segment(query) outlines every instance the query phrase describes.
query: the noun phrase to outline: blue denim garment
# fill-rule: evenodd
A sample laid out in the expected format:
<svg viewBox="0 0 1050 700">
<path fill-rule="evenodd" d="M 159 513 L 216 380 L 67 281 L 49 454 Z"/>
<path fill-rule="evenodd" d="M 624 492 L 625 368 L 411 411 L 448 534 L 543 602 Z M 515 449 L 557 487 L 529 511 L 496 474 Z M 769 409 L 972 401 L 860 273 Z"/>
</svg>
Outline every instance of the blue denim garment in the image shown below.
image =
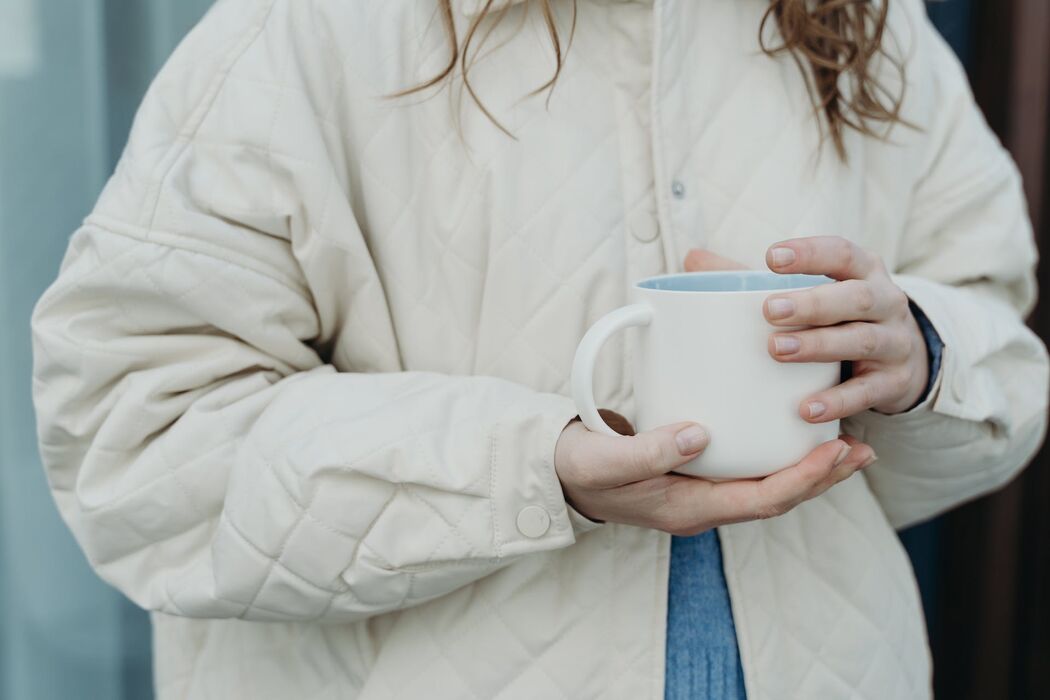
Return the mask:
<svg viewBox="0 0 1050 700">
<path fill-rule="evenodd" d="M 728 591 L 722 567 L 721 549 L 716 530 L 712 530 L 693 537 L 672 537 L 668 598 L 665 677 L 665 699 L 670 700 L 745 700 L 746 694 Z M 931 374 L 926 389 L 918 404 L 927 398 L 939 372 L 944 344 L 922 310 L 912 303 L 912 310 L 926 341 Z"/>
<path fill-rule="evenodd" d="M 669 700 L 743 700 L 746 696 L 729 596 L 722 568 L 721 549 L 716 530 L 710 530 L 694 537 L 672 537 L 668 603 L 667 638 L 665 677 L 665 697 Z"/>
</svg>

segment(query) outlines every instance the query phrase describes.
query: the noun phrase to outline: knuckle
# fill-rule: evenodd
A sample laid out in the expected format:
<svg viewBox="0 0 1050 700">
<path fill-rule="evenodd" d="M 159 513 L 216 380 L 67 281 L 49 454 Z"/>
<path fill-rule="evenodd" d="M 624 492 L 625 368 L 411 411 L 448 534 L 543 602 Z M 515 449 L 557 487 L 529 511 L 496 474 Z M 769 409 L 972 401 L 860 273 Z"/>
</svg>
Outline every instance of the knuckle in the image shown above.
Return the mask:
<svg viewBox="0 0 1050 700">
<path fill-rule="evenodd" d="M 806 357 L 822 356 L 827 348 L 827 342 L 825 336 L 820 332 L 813 332 L 806 334 L 801 334 L 804 339 L 803 346 L 800 355 L 804 353 Z"/>
<path fill-rule="evenodd" d="M 852 270 L 857 260 L 857 256 L 858 250 L 852 242 L 844 238 L 837 238 L 837 252 L 839 260 L 839 264 L 842 272 L 846 272 Z"/>
<path fill-rule="evenodd" d="M 848 401 L 847 392 L 844 390 L 833 390 L 819 399 L 827 406 L 829 414 L 838 417 L 844 417 L 847 411 Z"/>
<path fill-rule="evenodd" d="M 869 379 L 861 382 L 860 391 L 861 399 L 865 408 L 875 405 L 878 401 L 878 390 L 875 382 Z"/>
<path fill-rule="evenodd" d="M 809 321 L 818 319 L 823 316 L 826 306 L 825 301 L 820 294 L 808 293 L 799 296 L 797 303 L 798 315 L 802 321 Z"/>
<path fill-rule="evenodd" d="M 911 353 L 913 349 L 913 344 L 911 336 L 903 330 L 898 328 L 884 330 L 885 344 L 885 354 L 890 355 L 895 358 L 900 359 L 908 357 Z"/>
<path fill-rule="evenodd" d="M 878 352 L 880 348 L 880 340 L 879 335 L 875 327 L 871 324 L 864 324 L 858 328 L 859 336 L 860 348 L 863 358 L 869 358 L 875 356 Z"/>
<path fill-rule="evenodd" d="M 910 308 L 909 298 L 900 288 L 893 285 L 890 295 L 890 311 L 902 317 L 909 315 L 911 313 Z"/>
<path fill-rule="evenodd" d="M 871 253 L 858 247 L 870 261 L 870 266 L 876 271 L 880 273 L 887 274 L 887 269 L 885 263 L 881 255 Z"/>
<path fill-rule="evenodd" d="M 876 295 L 872 285 L 866 282 L 861 282 L 856 285 L 856 304 L 858 308 L 862 313 L 867 314 L 874 310 L 877 303 Z"/>
</svg>

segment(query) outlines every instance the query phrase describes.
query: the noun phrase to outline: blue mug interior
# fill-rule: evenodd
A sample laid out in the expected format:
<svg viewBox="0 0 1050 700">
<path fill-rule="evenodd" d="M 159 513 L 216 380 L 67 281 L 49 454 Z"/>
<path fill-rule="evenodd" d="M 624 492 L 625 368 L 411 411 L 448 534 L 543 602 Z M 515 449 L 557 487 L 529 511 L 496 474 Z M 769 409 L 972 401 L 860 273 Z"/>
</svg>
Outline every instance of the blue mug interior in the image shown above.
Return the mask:
<svg viewBox="0 0 1050 700">
<path fill-rule="evenodd" d="M 638 288 L 675 292 L 722 292 L 771 291 L 803 288 L 834 282 L 830 278 L 820 275 L 793 274 L 783 275 L 767 271 L 754 270 L 752 271 L 730 271 L 686 273 L 666 275 L 645 279 L 637 283 Z"/>
</svg>

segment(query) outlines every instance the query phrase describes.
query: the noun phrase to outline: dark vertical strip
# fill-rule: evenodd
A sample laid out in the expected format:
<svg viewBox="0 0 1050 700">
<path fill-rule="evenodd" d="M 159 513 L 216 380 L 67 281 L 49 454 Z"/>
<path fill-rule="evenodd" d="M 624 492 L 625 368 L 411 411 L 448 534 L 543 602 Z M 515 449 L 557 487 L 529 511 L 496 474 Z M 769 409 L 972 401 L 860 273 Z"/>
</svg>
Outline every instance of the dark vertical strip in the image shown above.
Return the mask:
<svg viewBox="0 0 1050 700">
<path fill-rule="evenodd" d="M 111 146 L 110 167 L 114 167 L 125 145 L 135 112 L 156 69 L 151 60 L 153 37 L 151 33 L 151 8 L 155 5 L 139 0 L 103 0 L 104 12 L 106 82 L 108 90 L 108 135 Z"/>
<path fill-rule="evenodd" d="M 123 600 L 119 609 L 120 619 L 122 700 L 142 700 L 153 697 L 151 626 L 148 614 L 127 600 Z"/>
<path fill-rule="evenodd" d="M 1020 545 L 1017 629 L 1015 635 L 1016 653 L 1011 674 L 1016 680 L 1014 697 L 1035 699 L 1050 696 L 1050 544 L 1050 449 L 1044 448 L 1024 477 Z M 1050 5 L 1044 0 L 1023 0 L 1018 15 L 1018 49 L 1014 59 L 1019 63 L 1018 98 L 1025 115 L 1014 120 L 1012 125 L 1017 137 L 1016 150 L 1024 154 L 1020 163 L 1025 177 L 1038 243 L 1043 256 L 1050 255 L 1050 38 Z M 1045 340 L 1050 340 L 1050 302 L 1039 305 L 1030 320 L 1031 327 Z M 1050 266 L 1041 263 L 1039 271 L 1039 286 L 1046 293 L 1050 293 Z"/>
<path fill-rule="evenodd" d="M 122 152 L 137 108 L 156 69 L 152 62 L 151 4 L 136 0 L 103 0 L 104 19 L 105 79 L 107 90 L 107 132 L 110 149 L 108 154 L 110 168 L 114 167 Z M 148 614 L 124 599 L 120 605 L 120 672 L 123 700 L 138 700 L 153 697 L 152 671 L 151 630 Z"/>
<path fill-rule="evenodd" d="M 1010 83 L 1010 97 L 1011 109 L 1008 127 L 1008 144 L 1024 176 L 1025 189 L 1034 223 L 1039 229 L 1044 209 L 1042 200 L 1049 105 L 1048 100 L 1050 63 L 1050 4 L 1046 0 L 1015 0 L 1013 32 L 1012 73 Z"/>
<path fill-rule="evenodd" d="M 970 21 L 973 4 L 972 0 L 927 0 L 927 6 L 928 14 L 940 33 L 948 42 L 956 54 L 969 70 L 972 65 L 972 36 L 973 28 Z"/>
<path fill-rule="evenodd" d="M 0 537 L 0 618 L 7 619 L 11 613 L 6 609 L 12 599 L 8 590 L 8 586 L 4 569 L 12 560 L 4 548 L 4 538 Z M 9 674 L 8 665 L 11 654 L 7 633 L 0 633 L 0 697 L 5 697 L 10 690 L 9 685 L 11 683 Z M 0 522 L 3 522 L 3 502 L 0 500 Z M 1 416 L 0 420 L 5 420 Z"/>
<path fill-rule="evenodd" d="M 1050 697 L 1050 610 L 1046 598 L 1050 587 L 1050 521 L 1046 508 L 1050 500 L 1049 454 L 1045 449 L 1019 479 L 997 494 L 961 508 L 945 518 L 939 577 L 937 628 L 933 633 L 937 698 L 969 699 Z M 1050 251 L 1046 220 L 1050 198 L 1046 166 L 1050 156 L 1047 113 L 1050 85 L 1050 9 L 1045 0 L 975 0 L 973 7 L 971 78 L 977 98 L 989 122 L 1020 166 L 1041 250 L 1045 256 Z M 1041 306 L 1030 322 L 1045 341 L 1050 335 L 1047 303 Z M 1039 274 L 1041 289 L 1050 290 L 1050 282 L 1045 264 Z"/>
</svg>

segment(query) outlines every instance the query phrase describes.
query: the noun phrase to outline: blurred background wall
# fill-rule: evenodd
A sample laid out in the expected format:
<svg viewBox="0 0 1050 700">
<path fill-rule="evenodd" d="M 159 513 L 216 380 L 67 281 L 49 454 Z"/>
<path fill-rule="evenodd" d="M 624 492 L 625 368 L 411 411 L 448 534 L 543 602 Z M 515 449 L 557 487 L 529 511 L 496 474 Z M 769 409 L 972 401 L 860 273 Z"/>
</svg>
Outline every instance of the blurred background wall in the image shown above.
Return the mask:
<svg viewBox="0 0 1050 700">
<path fill-rule="evenodd" d="M 149 618 L 93 576 L 53 507 L 36 453 L 30 390 L 29 314 L 36 299 L 54 276 L 69 236 L 92 205 L 120 153 L 136 106 L 153 75 L 182 35 L 210 5 L 210 0 L 0 0 L 0 599 L 0 699 L 45 700 L 64 698 L 137 699 L 150 697 Z M 937 697 L 979 700 L 1050 697 L 1050 454 L 1044 452 L 1019 480 L 1000 493 L 902 534 L 922 587 L 936 665 Z M 1050 75 L 1050 0 L 943 0 L 927 3 L 932 17 L 965 63 L 988 120 L 1021 165 L 1042 249 L 1050 252 L 1050 182 L 1047 178 Z M 1031 320 L 1045 339 L 1050 337 L 1050 305 L 1043 304 Z M 1050 290 L 1044 267 L 1042 288 Z"/>
<path fill-rule="evenodd" d="M 0 521 L 0 698 L 7 700 L 138 699 L 151 697 L 150 636 L 148 617 L 93 575 L 54 508 L 37 458 L 30 392 L 30 348 L 28 325 L 32 305 L 56 273 L 69 236 L 91 208 L 122 149 L 134 111 L 149 81 L 177 42 L 210 4 L 210 0 L 0 0 Z"/>
<path fill-rule="evenodd" d="M 933 540 L 924 556 L 912 558 L 926 575 L 922 579 L 934 653 L 937 697 L 973 699 L 1050 698 L 1050 449 L 1045 447 L 1028 470 L 1004 491 L 968 505 L 903 537 Z M 927 5 L 966 63 L 978 102 L 991 125 L 1020 166 L 1042 256 L 1050 259 L 1050 138 L 1050 0 L 947 0 Z M 1044 298 L 1029 322 L 1046 342 L 1050 337 L 1050 265 L 1041 264 L 1039 279 Z"/>
</svg>

